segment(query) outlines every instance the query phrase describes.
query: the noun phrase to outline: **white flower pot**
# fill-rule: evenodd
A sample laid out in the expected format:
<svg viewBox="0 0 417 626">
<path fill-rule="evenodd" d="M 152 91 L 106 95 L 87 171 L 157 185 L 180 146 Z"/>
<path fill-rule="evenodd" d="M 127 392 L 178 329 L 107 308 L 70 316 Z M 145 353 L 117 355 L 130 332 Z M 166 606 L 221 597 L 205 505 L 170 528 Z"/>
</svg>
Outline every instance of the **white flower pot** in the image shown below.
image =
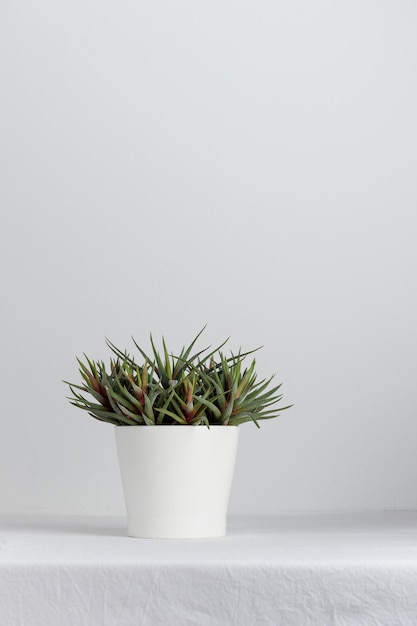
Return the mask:
<svg viewBox="0 0 417 626">
<path fill-rule="evenodd" d="M 226 535 L 226 516 L 235 462 L 239 430 L 236 426 L 186 426 L 119 426 L 115 427 L 117 448 L 127 511 L 128 525 L 127 532 L 129 536 L 149 538 L 189 538 L 218 537 Z"/>
</svg>

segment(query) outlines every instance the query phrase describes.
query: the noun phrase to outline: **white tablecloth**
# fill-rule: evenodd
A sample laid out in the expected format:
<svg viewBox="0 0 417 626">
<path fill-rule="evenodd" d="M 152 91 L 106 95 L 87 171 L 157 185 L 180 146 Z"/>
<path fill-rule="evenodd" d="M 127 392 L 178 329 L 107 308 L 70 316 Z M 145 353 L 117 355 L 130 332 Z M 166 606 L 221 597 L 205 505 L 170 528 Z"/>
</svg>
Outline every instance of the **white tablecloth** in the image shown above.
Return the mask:
<svg viewBox="0 0 417 626">
<path fill-rule="evenodd" d="M 417 513 L 375 513 L 368 514 L 230 518 L 227 538 L 205 540 L 150 540 L 127 538 L 124 520 L 114 518 L 10 517 L 0 519 L 0 626 L 302 626 L 307 625 L 328 626 L 417 626 Z"/>
</svg>

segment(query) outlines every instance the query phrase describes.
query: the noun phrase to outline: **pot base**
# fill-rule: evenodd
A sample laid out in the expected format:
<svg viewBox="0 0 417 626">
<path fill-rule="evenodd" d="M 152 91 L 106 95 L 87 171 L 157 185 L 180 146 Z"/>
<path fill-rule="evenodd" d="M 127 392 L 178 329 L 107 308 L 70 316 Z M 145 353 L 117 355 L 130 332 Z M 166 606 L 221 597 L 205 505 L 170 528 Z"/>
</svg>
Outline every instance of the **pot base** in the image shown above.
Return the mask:
<svg viewBox="0 0 417 626">
<path fill-rule="evenodd" d="M 137 518 L 133 521 L 128 522 L 127 532 L 128 536 L 136 538 L 165 539 L 178 539 L 209 538 L 222 537 L 226 535 L 226 521 L 224 517 L 216 518 L 188 518 Z"/>
</svg>

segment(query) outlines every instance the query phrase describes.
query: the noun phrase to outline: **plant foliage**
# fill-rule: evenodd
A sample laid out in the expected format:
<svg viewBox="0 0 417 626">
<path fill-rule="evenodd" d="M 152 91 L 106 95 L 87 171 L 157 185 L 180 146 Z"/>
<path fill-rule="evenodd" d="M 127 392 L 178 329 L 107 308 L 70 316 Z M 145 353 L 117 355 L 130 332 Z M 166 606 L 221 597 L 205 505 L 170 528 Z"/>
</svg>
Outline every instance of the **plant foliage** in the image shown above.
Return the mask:
<svg viewBox="0 0 417 626">
<path fill-rule="evenodd" d="M 255 369 L 255 358 L 244 368 L 244 359 L 256 350 L 226 357 L 222 350 L 227 340 L 214 350 L 208 348 L 198 351 L 193 350 L 202 329 L 188 347 L 183 347 L 179 355 L 175 356 L 169 352 L 163 338 L 161 351 L 157 349 L 151 334 L 150 339 L 152 351 L 150 356 L 132 339 L 142 358 L 141 363 L 106 339 L 112 354 L 108 368 L 103 361 L 93 361 L 84 354 L 84 361 L 77 358 L 81 380 L 80 384 L 68 383 L 72 395 L 68 398 L 72 405 L 87 411 L 93 418 L 116 425 L 230 425 L 234 426 L 251 420 L 259 427 L 258 421 L 275 417 L 290 406 L 277 408 L 276 404 L 283 398 L 279 392 L 281 385 L 271 386 L 273 377 L 258 381 Z"/>
</svg>

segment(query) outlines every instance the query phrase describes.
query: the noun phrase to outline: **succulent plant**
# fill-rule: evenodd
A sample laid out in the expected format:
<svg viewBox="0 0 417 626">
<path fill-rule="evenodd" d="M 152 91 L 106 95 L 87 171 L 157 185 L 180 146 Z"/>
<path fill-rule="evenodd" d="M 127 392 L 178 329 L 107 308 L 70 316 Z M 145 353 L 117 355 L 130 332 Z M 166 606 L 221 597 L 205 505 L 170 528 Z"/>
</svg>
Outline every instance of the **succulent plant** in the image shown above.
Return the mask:
<svg viewBox="0 0 417 626">
<path fill-rule="evenodd" d="M 259 427 L 258 421 L 275 417 L 290 406 L 278 407 L 274 406 L 283 398 L 279 391 L 281 385 L 270 387 L 273 377 L 257 381 L 255 358 L 245 369 L 243 360 L 255 350 L 226 357 L 222 350 L 227 340 L 214 350 L 207 348 L 194 353 L 193 348 L 204 327 L 187 347 L 183 347 L 178 357 L 169 353 L 164 339 L 162 339 L 162 352 L 158 351 L 151 336 L 152 356 L 148 356 L 140 346 L 132 339 L 143 360 L 141 364 L 126 352 L 122 351 L 108 340 L 106 342 L 112 353 L 108 370 L 103 361 L 92 361 L 85 355 L 85 362 L 77 358 L 82 379 L 81 384 L 65 383 L 69 385 L 72 395 L 68 398 L 72 405 L 87 411 L 93 418 L 116 425 L 164 425 L 168 424 L 191 425 L 237 425 L 251 420 Z M 85 398 L 84 393 L 90 394 L 91 398 Z"/>
</svg>

